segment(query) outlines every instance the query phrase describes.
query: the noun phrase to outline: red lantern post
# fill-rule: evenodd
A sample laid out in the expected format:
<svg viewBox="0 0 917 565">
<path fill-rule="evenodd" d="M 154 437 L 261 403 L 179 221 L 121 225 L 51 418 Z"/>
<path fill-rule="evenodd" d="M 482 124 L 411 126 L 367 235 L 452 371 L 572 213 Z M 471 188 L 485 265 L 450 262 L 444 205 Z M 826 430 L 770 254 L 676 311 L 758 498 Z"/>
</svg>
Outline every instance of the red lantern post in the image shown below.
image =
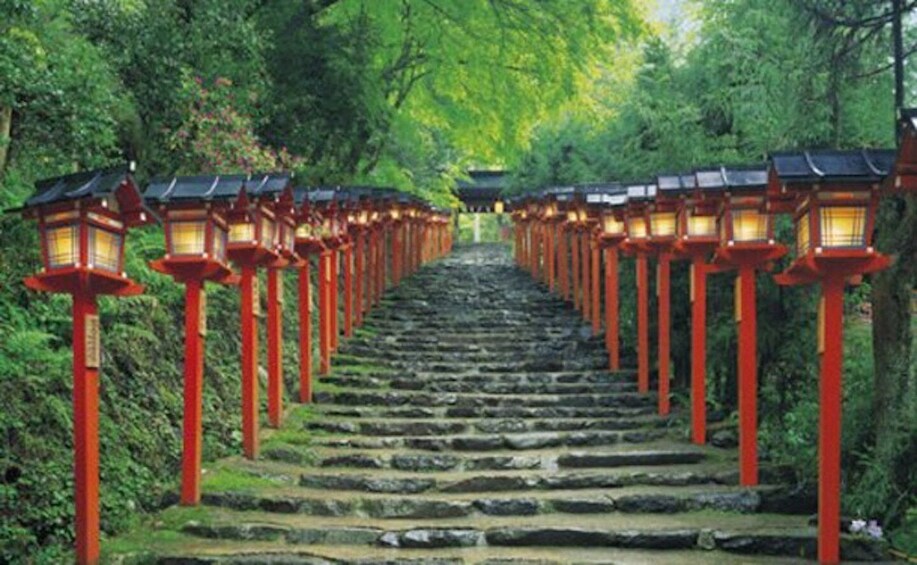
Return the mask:
<svg viewBox="0 0 917 565">
<path fill-rule="evenodd" d="M 792 211 L 796 230 L 796 259 L 785 272 L 775 277 L 779 284 L 790 285 L 820 283 L 822 287 L 818 345 L 821 358 L 819 405 L 819 467 L 818 556 L 821 563 L 839 563 L 840 479 L 842 393 L 843 301 L 845 284 L 851 279 L 886 268 L 891 261 L 871 247 L 880 184 L 892 168 L 895 157 L 894 151 L 864 151 L 824 151 L 795 154 L 775 154 L 770 157 L 769 194 L 778 210 Z"/>
<path fill-rule="evenodd" d="M 609 357 L 609 370 L 614 371 L 620 370 L 619 311 L 618 250 L 626 236 L 624 217 L 624 207 L 627 201 L 627 190 L 619 185 L 609 185 L 603 190 L 600 201 L 602 209 L 601 214 L 601 230 L 598 236 L 598 243 L 605 255 L 605 307 L 606 347 Z"/>
<path fill-rule="evenodd" d="M 296 220 L 295 250 L 301 260 L 296 264 L 298 271 L 298 295 L 300 384 L 299 397 L 300 403 L 310 403 L 312 399 L 312 313 L 311 298 L 310 257 L 315 256 L 321 260 L 324 249 L 321 238 L 321 217 L 316 213 L 307 188 L 296 188 L 295 199 L 298 206 L 298 214 Z"/>
<path fill-rule="evenodd" d="M 39 226 L 43 267 L 42 272 L 24 280 L 27 287 L 36 291 L 71 294 L 73 298 L 73 381 L 75 531 L 77 562 L 82 565 L 98 563 L 99 558 L 99 480 L 98 399 L 101 350 L 99 321 L 95 298 L 100 295 L 129 296 L 140 294 L 144 288 L 126 277 L 124 271 L 124 244 L 128 227 L 147 223 L 150 219 L 144 210 L 136 184 L 127 169 L 109 169 L 80 173 L 41 181 L 36 184 L 37 192 L 26 203 L 22 210 L 24 218 L 37 220 Z"/>
<path fill-rule="evenodd" d="M 182 480 L 180 502 L 184 505 L 197 505 L 200 500 L 200 487 L 202 436 L 202 400 L 204 357 L 204 337 L 206 333 L 206 305 L 204 290 L 205 280 L 226 284 L 237 284 L 239 279 L 229 267 L 227 255 L 228 225 L 226 219 L 226 212 L 231 200 L 237 198 L 245 179 L 241 177 L 208 177 L 198 176 L 155 180 L 146 189 L 145 198 L 159 213 L 164 225 L 167 252 L 163 258 L 151 262 L 150 267 L 159 272 L 170 275 L 178 282 L 185 285 L 185 346 Z"/>
<path fill-rule="evenodd" d="M 625 222 L 627 234 L 621 246 L 627 254 L 636 256 L 637 322 L 638 391 L 645 393 L 649 391 L 649 340 L 648 255 L 650 251 L 648 244 L 648 231 L 646 209 L 649 199 L 655 196 L 656 185 L 636 184 L 627 186 L 627 206 L 625 212 Z"/>
<path fill-rule="evenodd" d="M 279 234 L 276 215 L 272 210 L 272 195 L 289 188 L 290 176 L 282 174 L 260 176 L 246 180 L 240 193 L 228 213 L 229 231 L 227 254 L 241 269 L 242 375 L 242 408 L 243 450 L 246 458 L 255 459 L 258 455 L 258 348 L 256 318 L 260 313 L 260 302 L 257 280 L 257 269 L 261 266 L 276 265 L 281 258 L 278 248 Z"/>
<path fill-rule="evenodd" d="M 658 410 L 660 415 L 668 415 L 670 408 L 669 390 L 670 386 L 670 333 L 671 329 L 670 300 L 670 278 L 671 262 L 675 257 L 677 207 L 679 202 L 677 192 L 682 189 L 683 179 L 693 187 L 693 176 L 663 175 L 657 177 L 657 196 L 647 209 L 649 230 L 648 245 L 658 257 L 657 274 L 658 333 Z"/>
<path fill-rule="evenodd" d="M 736 319 L 738 326 L 738 366 L 740 482 L 743 486 L 758 485 L 757 426 L 757 370 L 756 271 L 786 253 L 786 248 L 774 240 L 772 219 L 764 208 L 764 197 L 768 173 L 764 168 L 724 169 L 724 193 L 718 214 L 719 246 L 715 251 L 714 264 L 722 267 L 739 269 L 736 284 Z"/>
<path fill-rule="evenodd" d="M 706 275 L 714 271 L 714 267 L 708 264 L 707 260 L 718 245 L 719 241 L 716 228 L 716 218 L 719 196 L 726 180 L 721 169 L 696 171 L 693 182 L 682 180 L 680 190 L 681 198 L 678 208 L 678 239 L 676 245 L 678 252 L 690 259 L 690 299 L 692 307 L 691 411 L 692 423 L 692 441 L 699 446 L 706 443 Z"/>
</svg>

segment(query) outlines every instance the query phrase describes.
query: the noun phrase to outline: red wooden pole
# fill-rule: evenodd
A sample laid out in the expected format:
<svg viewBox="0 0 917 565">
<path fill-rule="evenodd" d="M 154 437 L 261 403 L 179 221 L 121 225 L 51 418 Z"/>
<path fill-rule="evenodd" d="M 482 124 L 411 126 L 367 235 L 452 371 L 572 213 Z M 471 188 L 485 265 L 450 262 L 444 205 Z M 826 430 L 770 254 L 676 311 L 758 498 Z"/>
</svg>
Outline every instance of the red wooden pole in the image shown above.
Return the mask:
<svg viewBox="0 0 917 565">
<path fill-rule="evenodd" d="M 658 409 L 659 415 L 668 415 L 670 410 L 669 392 L 670 350 L 670 272 L 671 252 L 663 251 L 659 254 L 657 299 L 658 305 Z"/>
<path fill-rule="evenodd" d="M 365 307 L 364 293 L 365 287 L 365 234 L 361 229 L 357 234 L 355 240 L 355 296 L 356 308 L 355 312 L 357 325 L 361 326 L 363 322 Z"/>
<path fill-rule="evenodd" d="M 692 411 L 692 441 L 698 445 L 704 445 L 706 440 L 706 388 L 705 384 L 706 348 L 706 264 L 704 258 L 699 256 L 692 259 L 691 272 L 692 334 L 691 396 Z"/>
<path fill-rule="evenodd" d="M 559 229 L 558 255 L 557 259 L 558 263 L 558 271 L 560 296 L 565 300 L 569 300 L 569 283 L 568 270 L 569 266 L 568 245 L 568 237 L 566 232 L 561 226 Z"/>
<path fill-rule="evenodd" d="M 757 404 L 756 393 L 757 389 L 756 340 L 756 287 L 754 266 L 742 265 L 739 270 L 740 311 L 738 353 L 738 381 L 740 474 L 740 484 L 744 486 L 754 486 L 758 484 L 757 428 Z"/>
<path fill-rule="evenodd" d="M 575 309 L 580 309 L 580 293 L 579 289 L 580 277 L 580 266 L 579 238 L 576 231 L 571 231 L 570 244 L 571 242 L 571 264 L 572 262 L 571 278 L 572 282 L 570 291 L 571 293 L 571 300 Z"/>
<path fill-rule="evenodd" d="M 638 362 L 638 391 L 644 393 L 649 392 L 649 363 L 648 340 L 648 284 L 647 257 L 645 253 L 640 252 L 636 253 L 636 283 L 638 296 L 637 300 Z"/>
<path fill-rule="evenodd" d="M 591 285 L 592 309 L 591 318 L 593 335 L 598 335 L 601 331 L 601 310 L 600 287 L 600 273 L 601 269 L 600 260 L 600 249 L 597 241 L 593 240 L 591 243 Z"/>
<path fill-rule="evenodd" d="M 590 321 L 591 311 L 591 291 L 590 263 L 591 259 L 590 254 L 588 233 L 584 231 L 580 233 L 581 272 L 582 276 L 581 284 L 582 302 L 582 314 L 585 321 Z"/>
<path fill-rule="evenodd" d="M 391 273 L 392 283 L 395 287 L 399 285 L 401 276 L 400 271 L 401 260 L 402 230 L 402 225 L 396 224 L 392 233 L 392 268 Z"/>
<path fill-rule="evenodd" d="M 619 322 L 619 303 L 618 264 L 618 248 L 610 247 L 605 250 L 605 261 L 606 331 L 606 345 L 609 355 L 609 366 L 611 371 L 618 371 L 620 367 Z"/>
<path fill-rule="evenodd" d="M 255 294 L 255 281 L 258 273 L 253 265 L 242 266 L 241 278 L 242 357 L 242 409 L 243 451 L 246 458 L 255 459 L 258 455 L 258 335 L 256 326 L 255 307 L 255 301 L 260 299 Z"/>
<path fill-rule="evenodd" d="M 339 344 L 339 265 L 340 254 L 337 247 L 331 248 L 330 263 L 330 284 L 329 288 L 330 306 L 330 343 L 332 352 L 336 352 Z"/>
<path fill-rule="evenodd" d="M 385 232 L 381 229 L 377 229 L 375 272 L 375 277 L 376 291 L 374 295 L 376 305 L 380 305 L 382 296 L 385 288 Z"/>
<path fill-rule="evenodd" d="M 320 349 L 320 374 L 325 375 L 330 374 L 331 334 L 330 322 L 331 316 L 331 302 L 330 298 L 331 292 L 330 288 L 331 284 L 331 252 L 323 249 L 319 258 L 319 327 Z"/>
<path fill-rule="evenodd" d="M 842 395 L 841 377 L 843 358 L 843 304 L 844 278 L 833 276 L 822 281 L 822 289 L 824 304 L 824 349 L 821 359 L 819 418 L 819 485 L 818 508 L 818 555 L 820 563 L 834 564 L 839 562 L 840 498 L 840 478 Z"/>
<path fill-rule="evenodd" d="M 181 504 L 190 506 L 197 505 L 200 499 L 201 452 L 202 446 L 202 397 L 203 375 L 203 341 L 201 333 L 201 320 L 205 313 L 202 299 L 203 281 L 191 279 L 185 282 L 185 336 L 183 444 Z"/>
<path fill-rule="evenodd" d="M 550 222 L 546 224 L 546 260 L 547 282 L 550 293 L 555 291 L 556 267 L 555 229 L 555 224 Z"/>
<path fill-rule="evenodd" d="M 311 374 L 312 370 L 311 297 L 310 264 L 307 256 L 299 267 L 298 277 L 299 287 L 298 299 L 299 313 L 299 334 L 300 346 L 299 350 L 300 370 L 300 388 L 299 397 L 301 403 L 311 403 L 312 399 Z"/>
<path fill-rule="evenodd" d="M 95 297 L 88 294 L 78 293 L 73 295 L 73 396 L 74 418 L 74 471 L 76 560 L 81 565 L 98 564 L 100 551 L 99 536 L 99 445 L 98 434 L 99 412 L 99 382 L 98 367 L 89 367 L 87 363 L 87 326 L 88 318 L 96 319 L 97 311 Z M 91 329 L 98 330 L 97 321 Z M 99 336 L 88 336 L 95 340 Z"/>
<path fill-rule="evenodd" d="M 366 261 L 365 267 L 366 271 L 364 278 L 364 283 L 366 286 L 366 313 L 370 311 L 374 302 L 373 296 L 375 291 L 374 276 L 375 267 L 374 264 L 376 259 L 375 250 L 375 232 L 370 230 L 367 238 Z"/>
<path fill-rule="evenodd" d="M 281 425 L 283 406 L 282 325 L 282 277 L 279 269 L 270 266 L 267 270 L 267 283 L 268 305 L 267 311 L 268 367 L 268 409 L 269 425 L 278 429 Z"/>
<path fill-rule="evenodd" d="M 351 338 L 353 334 L 353 295 L 354 291 L 353 280 L 353 244 L 349 243 L 344 248 L 343 260 L 344 262 L 344 335 Z"/>
</svg>

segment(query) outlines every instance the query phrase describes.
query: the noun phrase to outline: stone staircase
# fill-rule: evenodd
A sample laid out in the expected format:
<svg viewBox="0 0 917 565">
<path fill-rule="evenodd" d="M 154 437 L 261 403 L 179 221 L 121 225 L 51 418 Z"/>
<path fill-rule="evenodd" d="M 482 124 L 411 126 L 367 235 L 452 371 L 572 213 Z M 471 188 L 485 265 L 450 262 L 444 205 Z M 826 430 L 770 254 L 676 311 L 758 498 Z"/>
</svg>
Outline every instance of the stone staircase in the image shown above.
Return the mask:
<svg viewBox="0 0 917 565">
<path fill-rule="evenodd" d="M 686 441 L 683 420 L 657 417 L 655 396 L 638 394 L 633 372 L 608 373 L 602 339 L 591 337 L 580 316 L 513 267 L 507 251 L 496 245 L 459 248 L 451 257 L 429 266 L 392 292 L 355 338 L 343 344 L 332 375 L 318 385 L 314 405 L 291 408 L 283 429 L 265 434 L 262 460 L 226 459 L 208 467 L 201 508 L 168 508 L 151 526 L 109 544 L 119 559 L 175 564 L 230 563 L 784 563 L 815 557 L 815 530 L 808 520 L 815 507 L 779 485 L 774 471 L 762 468 L 762 487 L 740 488 L 735 451 L 695 446 Z M 881 559 L 881 547 L 864 539 L 845 538 L 841 547 L 846 560 Z"/>
</svg>

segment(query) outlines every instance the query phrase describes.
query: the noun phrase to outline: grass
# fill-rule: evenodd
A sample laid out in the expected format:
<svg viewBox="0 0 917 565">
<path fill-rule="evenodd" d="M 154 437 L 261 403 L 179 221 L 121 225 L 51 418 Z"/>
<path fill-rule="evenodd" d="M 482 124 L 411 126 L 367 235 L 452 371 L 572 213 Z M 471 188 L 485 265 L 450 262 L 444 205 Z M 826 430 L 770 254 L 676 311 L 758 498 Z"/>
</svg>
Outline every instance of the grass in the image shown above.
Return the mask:
<svg viewBox="0 0 917 565">
<path fill-rule="evenodd" d="M 118 563 L 126 554 L 133 557 L 126 563 L 155 563 L 154 555 L 166 553 L 194 540 L 180 531 L 181 527 L 189 521 L 206 521 L 211 515 L 210 509 L 203 506 L 192 507 L 174 506 L 148 518 L 143 525 L 126 534 L 113 538 L 104 540 L 102 547 L 102 563 L 115 562 L 114 556 L 118 556 Z"/>
<path fill-rule="evenodd" d="M 219 466 L 208 470 L 202 477 L 202 490 L 206 492 L 222 492 L 235 491 L 250 492 L 265 488 L 276 487 L 278 484 L 269 479 L 257 476 L 247 472 L 229 467 Z"/>
</svg>

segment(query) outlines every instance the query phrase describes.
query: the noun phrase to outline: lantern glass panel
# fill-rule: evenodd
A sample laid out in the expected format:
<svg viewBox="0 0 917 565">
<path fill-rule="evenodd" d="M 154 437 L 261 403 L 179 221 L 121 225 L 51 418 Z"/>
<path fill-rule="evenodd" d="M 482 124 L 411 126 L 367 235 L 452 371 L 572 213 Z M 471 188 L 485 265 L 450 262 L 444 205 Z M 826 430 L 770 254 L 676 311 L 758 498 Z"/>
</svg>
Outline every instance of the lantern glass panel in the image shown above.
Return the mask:
<svg viewBox="0 0 917 565">
<path fill-rule="evenodd" d="M 807 213 L 802 216 L 798 219 L 796 227 L 796 248 L 797 256 L 801 256 L 805 255 L 810 247 L 811 238 L 810 227 L 810 215 Z"/>
<path fill-rule="evenodd" d="M 557 207 L 556 203 L 551 202 L 546 205 L 544 210 L 544 214 L 546 218 L 550 219 L 555 217 L 557 213 Z"/>
<path fill-rule="evenodd" d="M 628 230 L 628 234 L 630 238 L 642 239 L 647 237 L 647 230 L 645 218 L 641 217 L 632 217 L 627 219 Z"/>
<path fill-rule="evenodd" d="M 119 272 L 120 259 L 122 240 L 122 235 L 96 227 L 90 225 L 89 230 L 89 244 L 90 256 L 89 263 L 95 268 L 115 272 Z"/>
<path fill-rule="evenodd" d="M 576 223 L 577 219 L 577 214 L 576 210 L 567 210 L 567 221 L 571 223 Z"/>
<path fill-rule="evenodd" d="M 364 209 L 359 212 L 358 219 L 358 223 L 361 225 L 365 225 L 368 223 L 369 219 L 369 211 Z"/>
<path fill-rule="evenodd" d="M 261 245 L 266 248 L 273 248 L 276 243 L 276 225 L 273 220 L 266 216 L 262 216 L 260 221 L 261 227 Z"/>
<path fill-rule="evenodd" d="M 69 225 L 47 229 L 45 233 L 48 257 L 48 268 L 52 269 L 64 267 L 72 266 L 78 263 L 79 255 L 79 227 L 76 225 Z"/>
<path fill-rule="evenodd" d="M 584 223 L 587 221 L 588 217 L 588 213 L 586 208 L 585 207 L 581 207 L 578 211 L 578 220 L 580 223 Z"/>
<path fill-rule="evenodd" d="M 174 221 L 169 224 L 170 234 L 170 254 L 175 255 L 203 255 L 205 252 L 205 239 L 206 225 L 205 221 Z"/>
<path fill-rule="evenodd" d="M 616 219 L 613 215 L 609 214 L 604 216 L 603 217 L 603 222 L 602 227 L 604 235 L 615 235 L 622 234 L 624 230 L 623 222 Z"/>
<path fill-rule="evenodd" d="M 227 231 L 218 225 L 214 225 L 213 234 L 213 238 L 212 253 L 215 259 L 222 261 L 226 261 L 226 248 L 228 236 Z"/>
<path fill-rule="evenodd" d="M 768 234 L 769 216 L 755 209 L 732 210 L 733 234 L 733 240 L 740 242 L 749 242 L 766 241 Z"/>
<path fill-rule="evenodd" d="M 710 237 L 716 235 L 716 220 L 714 216 L 701 216 L 689 215 L 688 218 L 687 231 L 687 235 L 693 237 Z"/>
<path fill-rule="evenodd" d="M 397 208 L 392 208 L 390 211 L 390 216 L 392 220 L 399 220 L 401 216 L 401 211 Z"/>
<path fill-rule="evenodd" d="M 494 212 L 499 215 L 500 215 L 504 213 L 504 203 L 501 201 L 496 201 L 494 207 Z"/>
<path fill-rule="evenodd" d="M 650 214 L 650 223 L 653 236 L 660 237 L 670 237 L 675 235 L 676 225 L 676 212 L 654 212 Z"/>
<path fill-rule="evenodd" d="M 865 231 L 867 211 L 866 206 L 824 206 L 820 210 L 821 246 L 826 247 L 866 247 L 866 236 Z"/>
<path fill-rule="evenodd" d="M 255 227 L 253 222 L 242 221 L 244 222 L 231 223 L 230 227 L 229 238 L 230 243 L 249 243 L 254 241 L 254 237 Z"/>
<path fill-rule="evenodd" d="M 304 239 L 309 239 L 313 237 L 313 228 L 311 224 L 307 222 L 304 222 L 297 226 L 295 234 L 297 238 Z"/>
</svg>

